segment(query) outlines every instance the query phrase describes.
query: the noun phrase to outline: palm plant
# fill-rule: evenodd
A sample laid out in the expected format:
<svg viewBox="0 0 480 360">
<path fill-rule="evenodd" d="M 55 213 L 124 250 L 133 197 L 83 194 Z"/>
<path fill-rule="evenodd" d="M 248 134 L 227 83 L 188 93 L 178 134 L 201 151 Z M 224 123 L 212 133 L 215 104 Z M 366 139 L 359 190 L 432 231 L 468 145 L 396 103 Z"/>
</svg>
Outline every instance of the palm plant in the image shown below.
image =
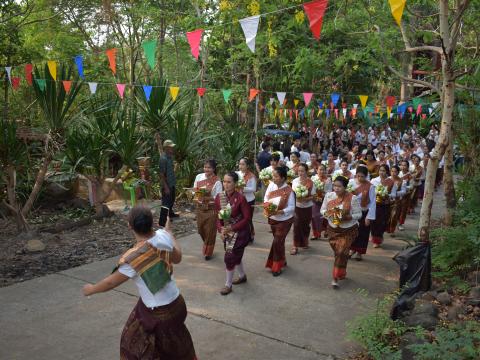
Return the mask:
<svg viewBox="0 0 480 360">
<path fill-rule="evenodd" d="M 138 157 L 144 154 L 145 142 L 138 124 L 135 110 L 131 108 L 129 102 L 120 102 L 116 97 L 91 99 L 82 115 L 83 120 L 77 127 L 73 127 L 68 133 L 64 155 L 70 166 L 74 167 L 75 171 L 83 175 L 93 184 L 95 189 L 94 204 L 97 216 L 104 215 L 104 203 L 124 174 L 127 167 L 133 168 Z M 106 185 L 105 181 L 109 173 L 109 160 L 114 156 L 119 156 L 123 165 L 114 176 L 113 180 Z"/>
<path fill-rule="evenodd" d="M 60 82 L 64 80 L 70 80 L 72 73 L 71 68 L 60 67 L 58 83 L 50 77 L 47 65 L 46 64 L 43 72 L 36 68 L 34 74 L 36 79 L 45 79 L 45 88 L 41 89 L 35 80 L 33 86 L 36 97 L 36 102 L 39 106 L 41 117 L 40 127 L 44 130 L 43 146 L 41 150 L 40 163 L 33 186 L 24 204 L 20 201 L 16 189 L 16 173 L 18 165 L 17 160 L 13 161 L 11 155 L 5 157 L 1 160 L 9 162 L 2 165 L 9 169 L 5 174 L 4 178 L 7 185 L 7 191 L 10 195 L 4 203 L 15 216 L 19 231 L 28 230 L 28 225 L 25 219 L 31 210 L 40 192 L 50 163 L 55 155 L 65 145 L 63 136 L 66 128 L 73 115 L 72 109 L 82 83 L 74 80 L 68 93 Z M 8 154 L 14 154 L 22 147 L 15 143 L 19 141 L 13 134 L 17 130 L 10 127 L 4 140 L 9 141 L 11 149 Z M 6 130 L 6 120 L 2 125 L 2 131 Z"/>
<path fill-rule="evenodd" d="M 161 145 L 161 134 L 165 132 L 168 126 L 172 121 L 173 114 L 178 111 L 182 110 L 185 105 L 187 97 L 185 92 L 181 93 L 174 102 L 171 98 L 169 92 L 167 81 L 162 78 L 155 78 L 148 82 L 151 83 L 154 88 L 148 101 L 147 100 L 143 93 L 137 92 L 135 98 L 142 117 L 142 124 L 144 128 L 153 133 L 160 153 L 162 152 Z"/>
<path fill-rule="evenodd" d="M 177 168 L 178 177 L 183 181 L 185 186 L 192 185 L 196 171 L 200 162 L 207 152 L 207 148 L 206 144 L 216 136 L 206 130 L 203 121 L 197 121 L 192 113 L 192 109 L 190 108 L 184 112 L 179 111 L 173 114 L 167 132 L 168 137 L 176 144 L 175 151 L 175 158 L 178 165 Z"/>
<path fill-rule="evenodd" d="M 237 124 L 227 122 L 226 124 L 218 129 L 218 147 L 220 156 L 220 160 L 224 170 L 229 171 L 235 169 L 236 165 L 241 158 L 250 155 L 249 152 L 252 148 L 252 140 L 251 136 L 247 130 Z"/>
</svg>

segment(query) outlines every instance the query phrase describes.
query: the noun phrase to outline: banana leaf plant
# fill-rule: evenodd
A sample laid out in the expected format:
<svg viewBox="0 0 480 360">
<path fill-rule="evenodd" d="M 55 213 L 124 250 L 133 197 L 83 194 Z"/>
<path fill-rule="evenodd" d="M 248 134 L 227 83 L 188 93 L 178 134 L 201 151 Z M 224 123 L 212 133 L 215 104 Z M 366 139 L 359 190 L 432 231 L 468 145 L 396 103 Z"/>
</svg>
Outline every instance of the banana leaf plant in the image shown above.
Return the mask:
<svg viewBox="0 0 480 360">
<path fill-rule="evenodd" d="M 34 75 L 33 89 L 35 94 L 35 102 L 39 110 L 39 126 L 44 134 L 41 150 L 39 167 L 36 171 L 35 180 L 32 188 L 25 201 L 20 201 L 16 188 L 16 172 L 18 172 L 18 164 L 10 159 L 5 158 L 1 161 L 8 160 L 8 164 L 2 164 L 9 169 L 4 176 L 7 187 L 7 191 L 10 195 L 4 203 L 14 216 L 19 231 L 25 231 L 29 228 L 26 218 L 30 212 L 42 188 L 49 165 L 54 157 L 64 146 L 64 132 L 74 115 L 73 107 L 81 86 L 82 82 L 72 78 L 72 68 L 61 65 L 55 79 L 51 77 L 47 64 L 43 69 L 35 68 Z M 62 81 L 71 81 L 70 88 L 67 92 Z M 20 145 L 16 144 L 12 148 L 13 153 L 20 150 Z M 10 133 L 9 138 L 10 143 L 20 142 L 20 140 L 12 138 Z"/>
</svg>

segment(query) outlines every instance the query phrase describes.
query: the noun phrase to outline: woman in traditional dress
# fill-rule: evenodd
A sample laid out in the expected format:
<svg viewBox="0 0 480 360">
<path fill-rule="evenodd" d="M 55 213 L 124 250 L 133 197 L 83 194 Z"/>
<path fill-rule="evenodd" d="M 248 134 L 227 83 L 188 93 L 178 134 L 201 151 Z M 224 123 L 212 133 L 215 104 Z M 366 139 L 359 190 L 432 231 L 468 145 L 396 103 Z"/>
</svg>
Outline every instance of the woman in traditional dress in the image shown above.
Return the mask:
<svg viewBox="0 0 480 360">
<path fill-rule="evenodd" d="M 351 171 L 349 170 L 348 169 L 349 165 L 348 160 L 345 159 L 340 162 L 340 169 L 334 172 L 334 173 L 332 176 L 332 178 L 334 178 L 339 175 L 341 175 L 349 180 L 353 178 L 353 175 Z"/>
<path fill-rule="evenodd" d="M 309 168 L 309 175 L 313 176 L 314 175 L 316 174 L 318 166 L 320 165 L 320 162 L 318 162 L 318 157 L 316 153 L 311 153 L 310 156 L 310 160 L 307 164 Z"/>
<path fill-rule="evenodd" d="M 216 161 L 212 159 L 204 162 L 204 173 L 197 175 L 194 184 L 196 211 L 197 230 L 201 237 L 203 242 L 203 255 L 207 261 L 211 259 L 213 255 L 215 244 L 217 228 L 216 229 L 217 213 L 215 209 L 214 199 L 222 190 L 222 185 L 217 176 L 216 175 Z"/>
<path fill-rule="evenodd" d="M 404 228 L 404 224 L 410 207 L 413 189 L 412 176 L 409 171 L 409 162 L 406 160 L 400 161 L 400 166 L 401 172 L 400 170 L 399 176 L 402 180 L 405 187 L 406 192 L 403 196 L 400 204 L 399 223 L 398 229 L 403 232 Z"/>
<path fill-rule="evenodd" d="M 308 165 L 301 163 L 298 169 L 298 177 L 293 180 L 292 184 L 292 188 L 296 195 L 295 199 L 296 201 L 294 224 L 293 246 L 290 252 L 291 255 L 296 255 L 299 248 L 308 249 L 309 244 L 310 224 L 312 217 L 313 195 L 316 194 L 316 189 L 314 183 L 308 176 Z M 299 186 L 303 186 L 308 190 L 304 197 L 299 196 Z"/>
<path fill-rule="evenodd" d="M 378 176 L 379 167 L 380 165 L 377 161 L 374 154 L 373 150 L 368 150 L 365 157 L 365 162 L 371 179 Z"/>
<path fill-rule="evenodd" d="M 390 212 L 390 199 L 396 197 L 396 191 L 393 180 L 389 176 L 389 167 L 386 165 L 381 165 L 378 170 L 379 176 L 371 180 L 372 185 L 376 186 L 376 217 L 371 226 L 371 239 L 374 248 L 379 248 L 383 241 L 383 236 L 387 228 Z M 380 186 L 386 187 L 386 197 L 381 197 L 378 193 Z"/>
<path fill-rule="evenodd" d="M 250 219 L 251 209 L 244 196 L 235 189 L 239 179 L 238 173 L 230 172 L 224 176 L 223 182 L 224 192 L 219 193 L 215 199 L 215 206 L 218 213 L 217 228 L 224 243 L 225 251 L 224 261 L 226 266 L 226 283 L 224 288 L 220 291 L 221 295 L 227 295 L 232 292 L 232 284 L 238 285 L 247 281 L 246 275 L 244 271 L 242 260 L 245 248 L 248 244 L 250 240 Z M 235 281 L 233 278 L 235 269 L 238 271 L 239 276 Z"/>
<path fill-rule="evenodd" d="M 285 239 L 292 225 L 295 208 L 295 199 L 292 189 L 287 184 L 287 167 L 277 167 L 273 173 L 273 179 L 266 191 L 264 202 L 265 213 L 268 218 L 268 222 L 270 226 L 274 237 L 267 262 L 266 267 L 272 269 L 272 276 L 278 276 L 282 273 L 282 268 L 286 266 L 285 249 Z"/>
<path fill-rule="evenodd" d="M 411 199 L 409 212 L 413 213 L 417 205 L 421 188 L 421 181 L 424 171 L 423 167 L 421 165 L 421 160 L 419 156 L 413 153 L 410 158 L 411 158 L 410 172 L 412 175 L 412 180 L 413 190 Z"/>
<path fill-rule="evenodd" d="M 292 170 L 293 170 L 296 176 L 298 176 L 298 168 L 300 164 L 300 153 L 295 151 L 290 154 L 290 160 L 291 161 L 287 162 L 287 167 Z"/>
<path fill-rule="evenodd" d="M 150 209 L 140 206 L 136 206 L 130 210 L 128 220 L 129 228 L 133 230 L 136 242 L 135 246 L 122 255 L 115 271 L 103 280 L 93 285 L 89 283 L 83 287 L 83 294 L 87 296 L 112 290 L 130 278 L 134 281 L 140 296 L 123 329 L 120 345 L 120 358 L 127 360 L 152 360 L 163 359 L 196 360 L 195 351 L 191 336 L 185 325 L 185 321 L 187 314 L 186 304 L 176 284 L 172 274 L 172 264 L 178 264 L 182 257 L 182 251 L 170 229 L 169 219 L 164 229 L 153 232 L 153 217 Z"/>
<path fill-rule="evenodd" d="M 316 195 L 313 200 L 312 215 L 312 229 L 313 235 L 311 240 L 319 240 L 322 236 L 322 232 L 327 231 L 328 221 L 322 215 L 320 211 L 323 201 L 325 194 L 332 191 L 332 183 L 331 179 L 327 174 L 326 166 L 324 164 L 320 164 L 317 169 L 317 174 L 311 178 L 314 183 L 316 182 L 323 185 L 316 187 Z"/>
<path fill-rule="evenodd" d="M 355 178 L 349 181 L 352 189 L 353 189 L 352 193 L 356 195 L 360 203 L 362 213 L 362 217 L 359 221 L 359 229 L 358 234 L 350 248 L 350 256 L 353 256 L 356 261 L 361 261 L 364 254 L 366 254 L 368 246 L 370 234 L 370 226 L 376 217 L 376 211 L 375 188 L 367 178 L 368 174 L 368 169 L 364 166 L 357 166 Z"/>
<path fill-rule="evenodd" d="M 358 233 L 358 221 L 362 215 L 360 205 L 356 196 L 346 190 L 349 180 L 339 175 L 333 182 L 333 192 L 327 193 L 324 199 L 321 210 L 322 214 L 327 218 L 329 223 L 327 233 L 330 245 L 334 251 L 335 257 L 331 285 L 336 290 L 339 286 L 338 281 L 345 279 L 350 247 Z"/>
<path fill-rule="evenodd" d="M 327 160 L 324 162 L 326 166 L 327 170 L 327 174 L 332 175 L 337 169 L 338 171 L 338 160 L 335 159 L 333 152 L 329 152 L 327 156 Z"/>
<path fill-rule="evenodd" d="M 243 179 L 245 185 L 240 191 L 245 197 L 251 209 L 250 216 L 249 224 L 250 228 L 250 235 L 251 237 L 250 242 L 254 241 L 255 232 L 253 223 L 253 219 L 255 200 L 255 193 L 257 190 L 257 180 L 254 174 L 250 170 L 249 165 L 249 161 L 246 157 L 239 160 L 239 170 L 238 174 L 240 179 Z"/>
<path fill-rule="evenodd" d="M 400 172 L 400 168 L 395 165 L 390 168 L 390 177 L 394 183 L 395 192 L 395 196 L 392 200 L 390 207 L 390 213 L 389 220 L 387 226 L 387 233 L 391 234 L 393 237 L 397 226 L 401 211 L 402 201 L 403 198 L 406 193 L 406 186 L 404 183 L 403 179 L 399 177 Z"/>
</svg>

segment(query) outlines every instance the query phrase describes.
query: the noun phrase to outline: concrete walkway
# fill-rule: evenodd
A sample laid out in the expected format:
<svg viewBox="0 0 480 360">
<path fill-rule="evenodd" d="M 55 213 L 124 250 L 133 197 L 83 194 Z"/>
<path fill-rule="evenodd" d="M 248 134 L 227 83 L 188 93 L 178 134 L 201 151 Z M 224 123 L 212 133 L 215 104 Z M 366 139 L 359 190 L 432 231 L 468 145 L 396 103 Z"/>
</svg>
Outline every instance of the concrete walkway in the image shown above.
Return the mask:
<svg viewBox="0 0 480 360">
<path fill-rule="evenodd" d="M 355 349 L 355 345 L 346 341 L 346 322 L 376 304 L 376 299 L 397 287 L 398 269 L 391 257 L 406 244 L 397 238 L 388 237 L 382 249 L 370 248 L 363 262 L 350 261 L 348 268 L 348 279 L 341 283 L 341 289 L 337 291 L 330 289 L 330 278 L 333 261 L 332 251 L 326 241 L 311 242 L 311 248 L 296 256 L 287 255 L 288 267 L 280 277 L 274 278 L 264 267 L 272 238 L 265 220 L 259 213 L 255 215 L 256 242 L 247 248 L 244 258 L 249 283 L 234 287 L 233 293 L 225 297 L 218 294 L 224 283 L 223 247 L 217 242 L 215 258 L 208 262 L 201 257 L 201 240 L 197 234 L 180 239 L 184 254 L 183 262 L 175 267 L 175 278 L 186 300 L 189 313 L 187 325 L 191 332 L 199 359 L 206 360 L 274 359 L 278 360 L 307 359 L 342 359 Z M 1 308 L 0 313 L 0 360 L 103 360 L 118 359 L 120 335 L 125 322 L 137 300 L 136 291 L 132 282 L 128 282 L 116 290 L 88 298 L 81 296 L 81 288 L 87 282 L 95 282 L 110 273 L 116 262 L 116 257 L 0 289 Z M 418 220 L 416 215 L 407 220 L 405 234 L 414 234 Z M 435 213 L 441 212 L 442 202 L 436 201 Z M 287 254 L 293 239 L 290 232 L 287 242 Z"/>
</svg>

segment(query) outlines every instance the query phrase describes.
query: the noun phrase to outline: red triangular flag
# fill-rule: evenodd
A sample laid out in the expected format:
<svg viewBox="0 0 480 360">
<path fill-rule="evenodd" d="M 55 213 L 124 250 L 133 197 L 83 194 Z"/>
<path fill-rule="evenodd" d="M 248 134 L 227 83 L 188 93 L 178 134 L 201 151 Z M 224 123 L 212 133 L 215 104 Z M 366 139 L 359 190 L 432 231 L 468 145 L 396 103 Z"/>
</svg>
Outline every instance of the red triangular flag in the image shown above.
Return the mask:
<svg viewBox="0 0 480 360">
<path fill-rule="evenodd" d="M 391 108 L 395 105 L 396 100 L 395 96 L 387 96 L 386 99 L 386 105 Z"/>
<path fill-rule="evenodd" d="M 11 82 L 12 82 L 12 86 L 14 90 L 18 89 L 18 88 L 20 85 L 20 77 L 12 77 Z"/>
<path fill-rule="evenodd" d="M 26 64 L 25 67 L 25 77 L 29 85 L 32 85 L 33 81 L 32 73 L 33 69 L 33 65 L 31 64 Z"/>
<path fill-rule="evenodd" d="M 116 53 L 117 49 L 115 48 L 110 48 L 112 49 L 108 49 L 105 51 L 108 58 L 110 67 L 114 75 L 116 72 Z"/>
<path fill-rule="evenodd" d="M 249 102 L 253 100 L 257 95 L 260 91 L 257 89 L 252 88 L 250 89 L 249 98 Z"/>
<path fill-rule="evenodd" d="M 66 80 L 62 81 L 66 94 L 67 93 L 69 93 L 71 88 L 72 81 L 69 81 Z"/>
<path fill-rule="evenodd" d="M 304 9 L 310 23 L 310 28 L 314 36 L 317 41 L 320 37 L 322 27 L 323 19 L 324 14 L 329 0 L 317 0 L 307 3 L 303 4 Z"/>
<path fill-rule="evenodd" d="M 191 52 L 194 57 L 198 60 L 199 54 L 199 49 L 202 36 L 203 32 L 203 29 L 198 29 L 191 32 L 187 32 L 186 34 L 188 42 L 191 48 Z"/>
<path fill-rule="evenodd" d="M 416 111 L 416 115 L 419 116 L 422 112 L 422 106 L 423 105 L 419 104 Z"/>
<path fill-rule="evenodd" d="M 203 97 L 205 93 L 206 89 L 207 88 L 197 88 L 197 92 L 200 97 Z"/>
</svg>

